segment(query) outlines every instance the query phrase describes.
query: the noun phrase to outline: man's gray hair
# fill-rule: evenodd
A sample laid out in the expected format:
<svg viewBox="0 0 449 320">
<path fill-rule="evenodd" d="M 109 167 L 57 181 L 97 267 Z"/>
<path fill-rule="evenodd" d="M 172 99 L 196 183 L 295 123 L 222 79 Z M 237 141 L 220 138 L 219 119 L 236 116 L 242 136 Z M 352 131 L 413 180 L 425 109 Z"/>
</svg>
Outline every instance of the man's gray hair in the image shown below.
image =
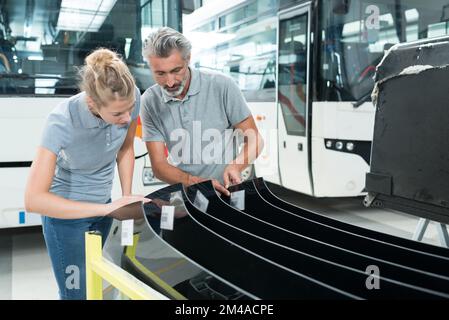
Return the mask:
<svg viewBox="0 0 449 320">
<path fill-rule="evenodd" d="M 191 43 L 184 35 L 177 31 L 171 28 L 167 27 L 162 27 L 157 30 L 149 35 L 145 40 L 143 44 L 142 54 L 145 60 L 150 56 L 154 56 L 166 58 L 171 54 L 173 49 L 176 49 L 180 51 L 185 61 L 189 58 L 191 50 Z"/>
</svg>

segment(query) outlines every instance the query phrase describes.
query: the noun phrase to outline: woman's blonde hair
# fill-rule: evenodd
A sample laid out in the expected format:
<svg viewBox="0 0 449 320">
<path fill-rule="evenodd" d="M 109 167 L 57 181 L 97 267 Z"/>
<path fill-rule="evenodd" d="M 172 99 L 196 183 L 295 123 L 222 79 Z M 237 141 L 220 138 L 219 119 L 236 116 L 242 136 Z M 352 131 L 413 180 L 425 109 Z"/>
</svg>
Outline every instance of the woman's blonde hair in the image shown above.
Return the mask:
<svg viewBox="0 0 449 320">
<path fill-rule="evenodd" d="M 125 63 L 121 59 L 118 54 L 108 49 L 100 48 L 94 51 L 86 57 L 84 66 L 80 69 L 80 89 L 86 93 L 94 102 L 98 108 L 106 106 L 108 102 L 119 100 L 126 100 L 133 101 L 135 98 L 135 82 L 133 77 Z"/>
</svg>

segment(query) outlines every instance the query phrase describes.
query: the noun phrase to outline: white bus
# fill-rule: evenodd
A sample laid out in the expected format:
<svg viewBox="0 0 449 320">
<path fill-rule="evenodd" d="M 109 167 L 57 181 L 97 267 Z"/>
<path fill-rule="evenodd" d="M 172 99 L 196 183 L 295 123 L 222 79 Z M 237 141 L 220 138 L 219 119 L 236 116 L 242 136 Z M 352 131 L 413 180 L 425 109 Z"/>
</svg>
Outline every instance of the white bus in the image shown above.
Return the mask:
<svg viewBox="0 0 449 320">
<path fill-rule="evenodd" d="M 334 197 L 355 196 L 363 194 L 366 173 L 369 168 L 375 109 L 369 99 L 374 85 L 373 76 L 377 65 L 387 49 L 396 43 L 446 35 L 449 30 L 449 0 L 315 0 L 311 1 L 241 0 L 216 0 L 207 2 L 204 6 L 183 18 L 183 32 L 193 40 L 192 65 L 198 68 L 222 71 L 234 78 L 244 93 L 260 130 L 265 134 L 266 148 L 255 164 L 256 175 L 295 191 L 318 197 Z"/>
<path fill-rule="evenodd" d="M 76 67 L 82 65 L 84 57 L 96 47 L 105 47 L 113 49 L 122 55 L 136 78 L 139 89 L 143 92 L 151 83 L 151 75 L 141 56 L 142 37 L 153 27 L 162 25 L 167 19 L 162 9 L 167 6 L 167 1 L 104 0 L 77 1 L 69 0 L 8 0 L 0 2 L 0 228 L 36 225 L 40 224 L 40 216 L 25 211 L 23 202 L 25 185 L 31 163 L 40 140 L 43 126 L 48 113 L 60 102 L 69 96 L 77 93 Z M 135 143 L 136 159 L 133 192 L 139 194 L 149 194 L 162 184 L 154 178 L 144 143 L 136 136 Z M 116 174 L 113 190 L 113 198 L 120 196 L 120 185 Z"/>
</svg>

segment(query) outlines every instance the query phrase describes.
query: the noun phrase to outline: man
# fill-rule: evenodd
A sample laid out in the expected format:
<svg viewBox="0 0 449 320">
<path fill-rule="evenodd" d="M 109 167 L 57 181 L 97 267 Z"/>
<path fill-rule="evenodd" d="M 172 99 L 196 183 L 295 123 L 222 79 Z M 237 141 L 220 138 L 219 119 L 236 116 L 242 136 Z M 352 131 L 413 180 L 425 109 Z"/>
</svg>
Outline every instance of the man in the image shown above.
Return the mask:
<svg viewBox="0 0 449 320">
<path fill-rule="evenodd" d="M 164 27 L 149 35 L 143 45 L 143 55 L 150 67 L 156 84 L 148 89 L 142 96 L 141 116 L 143 128 L 143 139 L 146 143 L 155 176 L 168 184 L 181 183 L 187 186 L 211 179 L 216 189 L 222 193 L 229 195 L 227 188 L 232 184 L 241 183 L 241 172 L 258 157 L 263 147 L 263 141 L 257 129 L 250 111 L 236 83 L 230 78 L 220 73 L 194 70 L 189 67 L 191 47 L 189 40 L 180 33 L 170 28 Z M 241 133 L 244 143 L 240 153 L 235 148 L 236 131 Z M 165 156 L 165 145 L 170 153 L 170 163 Z"/>
</svg>

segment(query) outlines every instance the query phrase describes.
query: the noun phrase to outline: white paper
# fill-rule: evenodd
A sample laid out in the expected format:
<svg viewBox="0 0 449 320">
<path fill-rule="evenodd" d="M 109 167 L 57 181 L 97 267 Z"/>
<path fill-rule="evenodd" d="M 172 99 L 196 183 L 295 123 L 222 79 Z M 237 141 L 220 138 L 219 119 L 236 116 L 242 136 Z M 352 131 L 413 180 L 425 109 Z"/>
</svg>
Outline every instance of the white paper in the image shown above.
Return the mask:
<svg viewBox="0 0 449 320">
<path fill-rule="evenodd" d="M 173 230 L 174 219 L 174 215 L 175 207 L 173 206 L 162 206 L 161 216 L 161 220 L 160 227 L 162 229 L 169 230 Z"/>
<path fill-rule="evenodd" d="M 133 230 L 134 226 L 134 222 L 133 218 L 128 220 L 123 220 L 121 223 L 121 245 L 124 246 L 132 246 L 133 244 L 133 235 L 134 231 Z"/>
<path fill-rule="evenodd" d="M 198 190 L 197 191 L 196 196 L 194 202 L 194 206 L 198 208 L 200 211 L 205 212 L 207 211 L 208 206 L 209 202 L 207 198 Z"/>
<path fill-rule="evenodd" d="M 245 190 L 241 190 L 239 191 L 238 191 L 231 193 L 230 200 L 230 205 L 239 210 L 245 210 Z"/>
</svg>

